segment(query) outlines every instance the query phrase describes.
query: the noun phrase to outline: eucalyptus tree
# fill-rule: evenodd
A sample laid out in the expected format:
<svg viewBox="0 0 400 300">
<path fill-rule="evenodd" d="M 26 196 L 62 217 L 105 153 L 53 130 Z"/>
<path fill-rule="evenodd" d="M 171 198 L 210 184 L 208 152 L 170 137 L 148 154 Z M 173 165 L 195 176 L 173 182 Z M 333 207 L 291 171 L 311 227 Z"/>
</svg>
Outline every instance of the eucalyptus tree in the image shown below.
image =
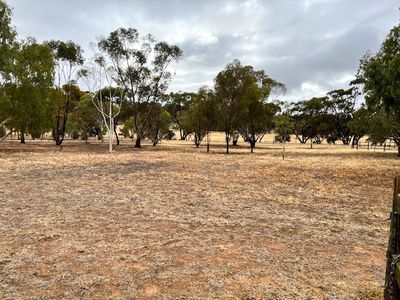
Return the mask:
<svg viewBox="0 0 400 300">
<path fill-rule="evenodd" d="M 274 108 L 276 106 L 266 102 L 273 88 L 285 89 L 284 85 L 275 81 L 266 75 L 264 71 L 257 71 L 251 66 L 243 66 L 238 59 L 231 62 L 215 77 L 215 90 L 217 103 L 220 113 L 222 126 L 225 133 L 226 153 L 229 153 L 229 143 L 237 129 L 244 139 L 250 143 L 252 151 L 257 142 L 272 128 L 272 119 L 271 114 L 275 115 Z"/>
<path fill-rule="evenodd" d="M 358 150 L 358 145 L 361 138 L 368 134 L 368 133 L 371 129 L 371 126 L 372 116 L 375 112 L 368 110 L 365 106 L 361 106 L 359 109 L 354 112 L 352 120 L 349 122 L 347 126 L 348 126 L 352 133 L 353 138 L 351 144 L 352 148 L 356 147 L 356 145 Z M 385 115 L 381 115 L 382 118 Z"/>
<path fill-rule="evenodd" d="M 9 97 L 7 94 L 7 90 L 6 83 L 10 83 L 11 69 L 13 65 L 13 61 L 15 58 L 15 54 L 17 49 L 16 44 L 16 38 L 17 34 L 11 23 L 12 12 L 11 8 L 7 5 L 5 1 L 0 1 L 0 101 L 4 102 L 8 101 Z M 0 128 L 5 132 L 4 126 L 9 120 L 9 116 L 7 113 L 6 106 L 2 105 L 0 107 Z M 6 133 L 2 138 L 3 140 L 7 135 Z"/>
<path fill-rule="evenodd" d="M 183 118 L 185 111 L 187 111 L 190 102 L 195 95 L 195 93 L 179 92 L 175 93 L 171 92 L 165 99 L 165 108 L 170 114 L 179 131 L 180 136 L 180 140 L 185 140 L 190 133 L 184 126 Z"/>
<path fill-rule="evenodd" d="M 133 118 L 135 135 L 136 135 L 135 147 L 140 148 L 142 139 L 145 135 L 148 129 L 148 119 L 155 104 L 161 101 L 173 77 L 170 66 L 173 62 L 177 62 L 182 55 L 182 51 L 178 46 L 170 45 L 165 42 L 160 42 L 156 43 L 154 38 L 150 35 L 141 37 L 136 29 L 132 28 L 120 28 L 108 34 L 109 36 L 100 40 L 98 44 L 99 49 L 105 54 L 112 64 L 112 69 L 116 76 L 114 80 L 125 90 L 126 98 L 133 104 Z M 142 104 L 150 109 L 144 110 Z"/>
<path fill-rule="evenodd" d="M 327 94 L 328 97 L 325 103 L 326 103 L 327 113 L 334 116 L 333 123 L 335 127 L 338 138 L 342 141 L 344 145 L 349 145 L 353 138 L 354 134 L 350 128 L 349 123 L 353 120 L 356 109 L 356 103 L 359 92 L 357 88 L 353 87 L 346 90 L 342 89 L 335 90 L 331 91 Z"/>
<path fill-rule="evenodd" d="M 199 89 L 198 93 L 193 96 L 190 102 L 188 110 L 184 112 L 182 119 L 183 126 L 194 136 L 194 141 L 196 148 L 198 148 L 206 135 L 207 137 L 207 150 L 209 151 L 210 136 L 209 135 L 212 129 L 216 122 L 217 114 L 214 95 L 212 91 L 206 87 L 203 87 Z"/>
<path fill-rule="evenodd" d="M 0 105 L 5 113 L 8 117 L 7 127 L 12 131 L 17 131 L 20 133 L 21 143 L 25 143 L 25 134 L 29 133 L 33 138 L 38 137 L 42 133 L 48 130 L 49 124 L 48 120 L 51 119 L 52 105 L 50 98 L 51 87 L 53 79 L 54 62 L 51 50 L 47 45 L 39 44 L 33 38 L 28 38 L 27 40 L 20 42 L 14 51 L 14 55 L 11 71 L 8 75 L 7 81 L 4 85 L 7 96 L 0 99 Z"/>
<path fill-rule="evenodd" d="M 215 79 L 215 87 L 216 99 L 221 119 L 221 125 L 225 134 L 226 153 L 229 153 L 229 144 L 235 131 L 237 128 L 240 116 L 240 112 L 243 110 L 244 104 L 244 97 L 243 97 L 246 86 L 250 84 L 254 83 L 254 77 L 252 76 L 253 68 L 250 66 L 243 66 L 238 59 L 233 61 L 233 62 L 226 65 L 225 69 L 218 73 Z"/>
<path fill-rule="evenodd" d="M 368 53 L 362 58 L 359 71 L 355 83 L 362 84 L 366 102 L 368 107 L 373 108 L 383 107 L 389 121 L 388 123 L 390 138 L 393 139 L 398 147 L 398 156 L 400 156 L 400 87 L 399 83 L 400 73 L 400 25 L 396 25 L 391 30 L 384 41 L 379 51 L 375 54 Z"/>
<path fill-rule="evenodd" d="M 74 138 L 80 137 L 84 140 L 87 141 L 89 137 L 97 136 L 99 140 L 103 138 L 103 126 L 102 128 L 103 121 L 102 117 L 100 113 L 94 106 L 92 102 L 93 97 L 90 93 L 86 93 L 81 97 L 74 110 L 70 114 L 67 124 L 66 132 L 70 134 Z"/>
<path fill-rule="evenodd" d="M 261 141 L 265 134 L 271 131 L 274 125 L 274 116 L 279 111 L 280 107 L 276 104 L 268 102 L 268 100 L 271 90 L 276 86 L 281 86 L 281 84 L 271 79 L 262 71 L 257 71 L 252 74 L 254 77 L 254 82 L 246 86 L 243 95 L 244 104 L 243 109 L 240 113 L 240 117 L 238 123 L 238 130 L 245 141 L 249 143 L 252 152 L 255 147 L 257 142 Z"/>
<path fill-rule="evenodd" d="M 170 139 L 173 135 L 173 133 L 170 129 L 172 121 L 171 115 L 161 104 L 157 103 L 153 108 L 150 116 L 148 119 L 149 125 L 149 129 L 146 134 L 151 141 L 153 146 L 156 146 L 162 139 L 166 138 Z"/>
<path fill-rule="evenodd" d="M 13 54 L 15 53 L 16 39 L 17 34 L 11 23 L 12 11 L 5 1 L 0 1 L 0 83 L 8 78 L 9 78 L 10 68 L 12 66 Z"/>
<path fill-rule="evenodd" d="M 285 111 L 276 118 L 276 120 L 274 130 L 277 135 L 276 134 L 275 140 L 280 142 L 283 143 L 282 154 L 282 158 L 284 159 L 285 158 L 285 154 L 286 142 L 290 141 L 290 134 L 292 134 L 293 130 L 293 124 L 290 112 L 286 111 Z"/>
<path fill-rule="evenodd" d="M 391 112 L 385 112 L 385 110 L 381 108 L 377 108 L 373 111 L 371 111 L 368 117 L 368 137 L 367 141 L 373 145 L 384 144 L 388 140 L 393 140 L 397 145 L 399 142 L 398 138 L 395 133 L 393 135 L 393 130 L 400 132 L 400 125 L 394 113 L 390 111 Z"/>
<path fill-rule="evenodd" d="M 53 54 L 55 58 L 54 81 L 54 89 L 55 87 L 54 100 L 57 105 L 53 119 L 53 125 L 52 134 L 56 145 L 61 145 L 64 140 L 68 115 L 73 109 L 80 97 L 76 98 L 76 94 L 73 93 L 76 89 L 80 66 L 82 66 L 84 61 L 82 48 L 79 45 L 71 41 L 66 42 L 62 41 L 51 40 L 46 43 L 53 49 Z"/>
<path fill-rule="evenodd" d="M 303 144 L 310 140 L 310 144 L 312 149 L 313 141 L 319 143 L 329 129 L 327 129 L 326 125 L 329 124 L 329 120 L 326 103 L 327 101 L 327 97 L 314 97 L 314 98 L 307 100 L 300 101 L 296 103 L 294 103 L 290 111 L 292 117 L 293 125 L 293 132 L 294 134 L 301 144 Z"/>
<path fill-rule="evenodd" d="M 115 120 L 120 113 L 124 95 L 123 89 L 113 86 L 115 84 L 113 71 L 111 67 L 107 65 L 107 63 L 104 57 L 100 55 L 95 58 L 92 64 L 89 65 L 80 71 L 80 76 L 84 78 L 92 98 L 92 103 L 102 118 L 101 125 L 106 126 L 109 136 L 109 152 L 113 152 L 113 138 L 115 130 Z"/>
</svg>

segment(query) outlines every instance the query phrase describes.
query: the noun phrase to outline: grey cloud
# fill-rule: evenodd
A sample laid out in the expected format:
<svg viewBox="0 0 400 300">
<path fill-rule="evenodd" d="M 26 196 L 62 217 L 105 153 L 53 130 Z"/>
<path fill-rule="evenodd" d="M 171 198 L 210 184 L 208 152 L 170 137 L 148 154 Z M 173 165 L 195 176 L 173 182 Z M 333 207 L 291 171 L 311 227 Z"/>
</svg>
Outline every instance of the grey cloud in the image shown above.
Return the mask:
<svg viewBox="0 0 400 300">
<path fill-rule="evenodd" d="M 259 69 L 265 69 L 270 76 L 286 84 L 289 90 L 287 98 L 294 99 L 301 99 L 317 93 L 324 93 L 331 89 L 345 87 L 351 76 L 357 72 L 359 58 L 368 50 L 377 50 L 381 42 L 391 27 L 399 22 L 398 2 L 394 0 L 377 1 L 373 0 L 249 0 L 245 1 L 235 0 L 216 1 L 212 0 L 194 1 L 177 0 L 171 1 L 156 0 L 150 1 L 140 0 L 132 1 L 126 0 L 106 1 L 88 0 L 84 1 L 28 0 L 7 0 L 14 9 L 14 22 L 21 36 L 34 36 L 41 40 L 53 39 L 74 40 L 82 45 L 90 56 L 89 43 L 121 26 L 135 26 L 142 34 L 151 33 L 159 40 L 165 40 L 179 45 L 185 52 L 170 89 L 192 91 L 205 84 L 212 85 L 214 77 L 229 62 L 236 58 Z"/>
</svg>

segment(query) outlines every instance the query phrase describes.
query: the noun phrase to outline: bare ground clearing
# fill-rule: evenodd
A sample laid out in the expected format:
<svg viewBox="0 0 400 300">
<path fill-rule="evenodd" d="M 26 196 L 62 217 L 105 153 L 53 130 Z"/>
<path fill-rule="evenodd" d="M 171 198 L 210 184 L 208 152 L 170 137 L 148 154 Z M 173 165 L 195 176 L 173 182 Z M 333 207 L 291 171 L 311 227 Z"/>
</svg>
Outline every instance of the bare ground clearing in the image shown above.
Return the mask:
<svg viewBox="0 0 400 300">
<path fill-rule="evenodd" d="M 31 141 L 26 145 L 19 145 L 15 140 L 0 144 L 0 299 L 147 299 L 350 299 L 356 297 L 363 299 L 378 292 L 383 285 L 393 177 L 400 172 L 400 162 L 393 153 L 377 153 L 338 147 L 319 146 L 312 150 L 296 145 L 289 146 L 287 159 L 282 162 L 277 145 L 261 145 L 252 156 L 246 148 L 235 148 L 232 155 L 224 155 L 222 145 L 209 155 L 187 143 L 175 142 L 164 143 L 156 148 L 148 147 L 135 151 L 126 143 L 109 156 L 106 145 L 67 141 L 61 152 L 49 142 Z"/>
</svg>

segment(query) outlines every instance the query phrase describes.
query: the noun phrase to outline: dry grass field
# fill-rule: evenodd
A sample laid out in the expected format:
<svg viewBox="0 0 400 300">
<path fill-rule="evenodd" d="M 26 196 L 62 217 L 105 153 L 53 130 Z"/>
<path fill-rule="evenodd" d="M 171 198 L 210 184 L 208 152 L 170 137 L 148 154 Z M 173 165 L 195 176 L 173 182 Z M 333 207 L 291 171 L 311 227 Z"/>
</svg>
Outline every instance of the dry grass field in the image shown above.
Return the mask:
<svg viewBox="0 0 400 300">
<path fill-rule="evenodd" d="M 14 140 L 0 143 L 0 299 L 343 299 L 380 299 L 384 279 L 386 246 L 388 234 L 393 177 L 400 173 L 400 162 L 393 152 L 357 150 L 341 146 L 318 145 L 313 149 L 295 144 L 288 145 L 286 160 L 281 159 L 280 146 L 270 143 L 260 144 L 253 155 L 244 147 L 233 148 L 231 155 L 225 155 L 222 144 L 213 147 L 208 155 L 203 148 L 195 149 L 190 142 L 164 142 L 154 148 L 148 145 L 136 151 L 127 140 L 111 154 L 107 153 L 107 145 L 96 142 L 66 141 L 62 151 L 49 141 L 29 141 L 23 146 Z"/>
</svg>

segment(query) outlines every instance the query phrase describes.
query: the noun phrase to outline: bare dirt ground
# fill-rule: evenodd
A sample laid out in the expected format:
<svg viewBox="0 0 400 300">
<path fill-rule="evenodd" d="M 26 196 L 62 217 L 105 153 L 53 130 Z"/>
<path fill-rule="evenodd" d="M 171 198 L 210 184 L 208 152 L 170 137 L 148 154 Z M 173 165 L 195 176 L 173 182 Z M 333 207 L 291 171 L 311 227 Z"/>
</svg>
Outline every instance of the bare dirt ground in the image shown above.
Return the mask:
<svg viewBox="0 0 400 300">
<path fill-rule="evenodd" d="M 400 171 L 400 162 L 392 151 L 385 153 L 351 149 L 341 146 L 318 145 L 315 149 L 297 145 L 288 146 L 287 159 L 281 160 L 279 145 L 261 144 L 252 155 L 247 148 L 234 148 L 231 155 L 224 155 L 222 144 L 207 155 L 204 148 L 196 149 L 188 142 L 165 142 L 155 148 L 148 146 L 135 151 L 127 140 L 110 155 L 106 144 L 66 141 L 61 151 L 49 141 L 29 141 L 25 146 L 11 140 L 0 144 L 0 299 L 287 299 L 379 299 L 384 280 L 385 262 L 393 179 Z"/>
</svg>

